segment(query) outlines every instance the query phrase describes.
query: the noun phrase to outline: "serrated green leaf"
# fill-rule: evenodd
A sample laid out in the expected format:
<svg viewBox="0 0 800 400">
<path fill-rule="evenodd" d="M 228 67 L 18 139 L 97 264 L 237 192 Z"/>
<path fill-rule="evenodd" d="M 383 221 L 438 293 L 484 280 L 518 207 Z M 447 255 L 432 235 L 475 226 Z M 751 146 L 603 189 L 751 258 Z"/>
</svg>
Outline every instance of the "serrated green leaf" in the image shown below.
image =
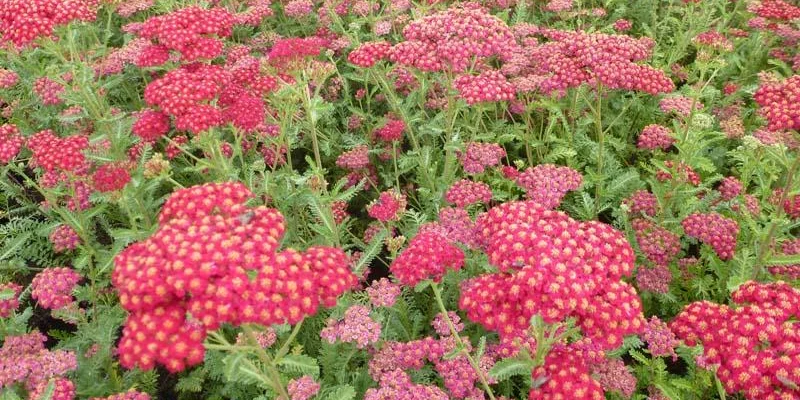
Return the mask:
<svg viewBox="0 0 800 400">
<path fill-rule="evenodd" d="M 308 356 L 300 354 L 288 354 L 279 360 L 278 365 L 282 367 L 287 371 L 296 373 L 302 375 L 309 375 L 316 379 L 319 377 L 320 369 L 317 363 L 317 360 Z"/>
<path fill-rule="evenodd" d="M 338 385 L 340 386 L 335 386 L 325 391 L 324 395 L 321 398 L 321 400 L 351 400 L 355 399 L 356 393 L 355 389 L 349 385 Z"/>
<path fill-rule="evenodd" d="M 490 376 L 500 381 L 506 380 L 513 376 L 525 376 L 531 374 L 532 366 L 528 360 L 512 359 L 498 361 L 489 372 Z"/>
</svg>

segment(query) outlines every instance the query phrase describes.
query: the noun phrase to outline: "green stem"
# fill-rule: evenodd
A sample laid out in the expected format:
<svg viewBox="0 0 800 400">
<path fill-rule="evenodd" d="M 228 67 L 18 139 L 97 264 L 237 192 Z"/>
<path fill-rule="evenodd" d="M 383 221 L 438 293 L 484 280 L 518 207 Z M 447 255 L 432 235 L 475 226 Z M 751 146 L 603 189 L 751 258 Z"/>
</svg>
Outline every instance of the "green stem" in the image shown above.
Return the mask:
<svg viewBox="0 0 800 400">
<path fill-rule="evenodd" d="M 597 169 L 599 182 L 595 182 L 595 200 L 594 213 L 595 219 L 599 215 L 600 209 L 602 191 L 602 187 L 604 183 L 604 158 L 605 150 L 604 146 L 605 136 L 602 124 L 602 86 L 599 84 L 596 92 L 597 100 L 597 105 L 594 113 L 595 119 L 595 126 L 597 138 L 599 146 L 598 160 Z"/>
<path fill-rule="evenodd" d="M 294 340 L 298 334 L 303 324 L 304 320 L 302 320 L 296 324 L 293 329 L 290 335 L 276 354 L 275 358 L 276 362 L 281 360 L 288 352 L 291 344 Z"/>
<path fill-rule="evenodd" d="M 275 363 L 268 353 L 258 345 L 257 339 L 251 327 L 246 324 L 242 326 L 243 330 L 251 345 L 257 347 L 256 354 L 266 368 L 268 373 L 269 373 L 273 388 L 279 395 L 278 399 L 285 400 L 290 400 L 288 393 L 282 383 L 280 375 L 275 366 Z"/>
<path fill-rule="evenodd" d="M 463 340 L 458 333 L 448 314 L 448 310 L 445 306 L 441 296 L 441 291 L 436 282 L 431 282 L 431 286 L 438 306 L 449 328 L 451 333 L 455 339 L 457 344 L 478 376 L 481 383 L 490 400 L 495 400 L 495 397 L 486 377 L 479 365 L 474 359 L 470 353 L 466 348 Z"/>
</svg>

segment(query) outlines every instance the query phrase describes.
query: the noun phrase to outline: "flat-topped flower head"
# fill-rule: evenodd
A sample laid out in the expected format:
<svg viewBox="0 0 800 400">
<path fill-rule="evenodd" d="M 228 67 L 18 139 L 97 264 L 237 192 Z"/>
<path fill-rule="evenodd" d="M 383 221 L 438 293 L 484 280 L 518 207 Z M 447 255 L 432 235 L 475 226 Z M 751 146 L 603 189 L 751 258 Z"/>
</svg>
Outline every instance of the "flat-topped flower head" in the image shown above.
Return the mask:
<svg viewBox="0 0 800 400">
<path fill-rule="evenodd" d="M 314 314 L 320 305 L 332 306 L 339 295 L 357 285 L 357 278 L 349 269 L 350 260 L 340 248 L 314 246 L 303 252 L 291 249 L 278 251 L 285 229 L 284 217 L 276 210 L 262 206 L 249 208 L 245 203 L 254 196 L 242 183 L 234 182 L 205 184 L 179 190 L 170 196 L 159 215 L 159 229 L 148 239 L 133 244 L 116 256 L 112 282 L 118 291 L 122 306 L 131 313 L 126 322 L 119 348 L 122 366 L 150 369 L 158 362 L 174 372 L 203 361 L 204 352 L 202 344 L 207 331 L 217 329 L 223 322 L 232 324 L 255 323 L 267 326 L 284 323 L 295 324 L 306 316 Z"/>
<path fill-rule="evenodd" d="M 413 286 L 426 279 L 440 280 L 448 270 L 460 270 L 464 264 L 464 254 L 461 249 L 448 242 L 446 238 L 436 232 L 428 231 L 419 234 L 410 240 L 407 248 L 402 251 L 392 263 L 389 268 L 395 278 L 404 285 Z"/>
<path fill-rule="evenodd" d="M 539 203 L 546 208 L 550 209 L 558 207 L 567 192 L 577 190 L 583 184 L 583 177 L 579 172 L 569 167 L 553 165 L 554 164 L 540 164 L 535 167 L 526 169 L 516 179 L 518 185 L 524 189 L 530 199 Z"/>
<path fill-rule="evenodd" d="M 737 242 L 737 238 L 739 231 L 739 225 L 735 220 L 725 217 L 715 212 L 705 213 L 697 213 L 692 214 L 685 218 L 681 223 L 687 235 L 696 238 L 702 242 L 712 247 L 721 260 L 728 260 L 734 257 Z"/>
</svg>

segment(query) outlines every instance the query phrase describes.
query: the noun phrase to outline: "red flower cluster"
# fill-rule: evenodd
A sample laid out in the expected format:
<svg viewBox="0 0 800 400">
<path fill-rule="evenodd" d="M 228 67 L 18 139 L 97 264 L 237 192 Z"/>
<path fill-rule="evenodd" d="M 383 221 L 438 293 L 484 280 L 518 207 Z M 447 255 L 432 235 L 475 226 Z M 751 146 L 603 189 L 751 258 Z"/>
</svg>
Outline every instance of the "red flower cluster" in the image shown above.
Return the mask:
<svg viewBox="0 0 800 400">
<path fill-rule="evenodd" d="M 392 263 L 389 268 L 393 275 L 401 283 L 409 286 L 413 286 L 426 279 L 440 280 L 448 270 L 460 270 L 464 264 L 464 254 L 462 250 L 449 242 L 444 236 L 432 231 L 426 231 L 418 234 L 410 241 L 406 249 L 402 251 Z"/>
<path fill-rule="evenodd" d="M 800 398 L 800 391 L 795 383 L 800 381 L 800 331 L 797 320 L 800 315 L 800 292 L 784 282 L 762 283 L 750 281 L 738 288 L 731 296 L 735 306 L 722 305 L 705 301 L 691 303 L 670 323 L 671 329 L 690 346 L 702 343 L 707 364 L 718 364 L 717 375 L 729 394 L 742 393 L 747 400 L 776 400 Z"/>
<path fill-rule="evenodd" d="M 367 211 L 369 216 L 382 222 L 386 222 L 399 219 L 405 210 L 407 203 L 406 196 L 393 190 L 389 190 L 381 193 L 378 199 L 367 207 Z"/>
<path fill-rule="evenodd" d="M 0 293 L 3 293 L 5 298 L 0 300 L 0 318 L 6 318 L 10 316 L 12 312 L 16 310 L 19 306 L 19 296 L 22 290 L 22 287 L 14 283 L 7 283 L 3 284 L 0 284 Z M 10 296 L 8 295 L 10 291 Z"/>
<path fill-rule="evenodd" d="M 704 214 L 696 213 L 688 216 L 681 223 L 687 235 L 696 238 L 702 242 L 711 246 L 722 261 L 732 259 L 735 252 L 739 230 L 739 226 L 736 220 L 731 219 L 714 212 Z"/>
<path fill-rule="evenodd" d="M 270 62 L 277 66 L 284 66 L 305 58 L 319 56 L 320 52 L 329 44 L 328 40 L 318 37 L 309 37 L 305 38 L 295 37 L 276 40 L 267 56 Z"/>
<path fill-rule="evenodd" d="M 576 190 L 582 185 L 583 179 L 581 174 L 577 171 L 569 167 L 559 166 L 552 164 L 541 164 L 532 168 L 528 168 L 519 175 L 516 179 L 517 184 L 525 190 L 528 197 L 548 209 L 554 208 L 558 206 L 567 192 Z"/>
<path fill-rule="evenodd" d="M 74 171 L 86 165 L 86 159 L 82 151 L 88 147 L 89 141 L 87 137 L 82 135 L 76 135 L 63 138 L 59 138 L 52 130 L 45 130 L 35 134 L 27 139 L 27 146 L 33 153 L 31 160 L 32 164 L 39 166 L 47 172 L 59 170 L 64 171 Z"/>
<path fill-rule="evenodd" d="M 368 68 L 374 66 L 378 61 L 388 58 L 391 48 L 391 44 L 385 41 L 364 42 L 348 55 L 348 61 L 352 64 L 364 68 Z"/>
<path fill-rule="evenodd" d="M 663 98 L 659 103 L 659 107 L 664 114 L 674 113 L 683 117 L 689 116 L 692 112 L 692 110 L 696 111 L 704 109 L 704 105 L 698 101 L 688 97 L 678 95 L 680 96 L 672 96 Z"/>
<path fill-rule="evenodd" d="M 762 80 L 760 87 L 757 89 L 753 96 L 755 100 L 761 108 L 759 110 L 760 115 L 766 119 L 769 131 L 779 131 L 788 129 L 792 129 L 796 130 L 800 129 L 800 75 L 795 75 L 783 81 Z"/>
<path fill-rule="evenodd" d="M 466 148 L 464 152 L 461 156 L 461 160 L 464 171 L 469 174 L 475 174 L 482 173 L 488 167 L 492 167 L 498 165 L 501 159 L 506 156 L 505 148 L 496 143 L 490 143 L 470 142 L 466 144 Z"/>
<path fill-rule="evenodd" d="M 682 161 L 680 161 L 675 167 L 675 163 L 671 160 L 664 161 L 664 167 L 677 173 L 679 182 L 685 182 L 695 186 L 699 186 L 701 182 L 701 178 L 692 167 Z M 674 179 L 672 172 L 661 170 L 656 172 L 656 179 L 662 182 Z"/>
<path fill-rule="evenodd" d="M 404 130 L 406 129 L 406 124 L 401 120 L 393 117 L 389 117 L 383 126 L 379 128 L 374 131 L 374 136 L 379 139 L 386 142 L 398 141 L 402 139 Z"/>
<path fill-rule="evenodd" d="M 55 310 L 62 308 L 68 305 L 73 301 L 72 292 L 82 278 L 81 275 L 71 268 L 62 267 L 56 268 L 48 268 L 37 274 L 33 279 L 31 286 L 31 298 L 37 301 L 38 305 L 43 308 Z"/>
<path fill-rule="evenodd" d="M 482 73 L 476 76 L 468 75 L 462 75 L 456 78 L 453 82 L 453 86 L 458 92 L 460 97 L 464 99 L 469 105 L 485 102 L 509 101 L 515 98 L 516 88 L 506 78 L 503 74 L 495 70 L 491 70 Z"/>
<path fill-rule="evenodd" d="M 0 127 L 0 164 L 7 164 L 17 156 L 24 142 L 24 139 L 15 124 L 2 124 Z"/>
<path fill-rule="evenodd" d="M 636 238 L 640 248 L 647 258 L 647 259 L 656 264 L 663 265 L 669 264 L 677 255 L 681 251 L 680 241 L 680 237 L 666 229 L 657 225 L 649 220 L 640 218 L 635 219 L 631 222 Z"/>
<path fill-rule="evenodd" d="M 391 50 L 389 56 L 390 60 L 401 65 L 412 66 L 424 71 L 440 71 L 444 70 L 465 71 L 475 62 L 484 60 L 495 56 L 505 61 L 509 59 L 517 47 L 513 34 L 505 22 L 481 8 L 464 6 L 449 9 L 411 22 L 403 30 L 403 35 L 406 40 L 395 45 Z"/>
<path fill-rule="evenodd" d="M 601 384 L 592 377 L 590 369 L 586 361 L 579 353 L 567 348 L 562 349 L 556 348 L 547 355 L 544 365 L 532 371 L 532 379 L 537 380 L 544 380 L 543 384 L 537 388 L 532 388 L 529 393 L 529 399 L 554 400 L 568 399 L 581 400 L 602 400 L 606 398 Z"/>
<path fill-rule="evenodd" d="M 636 63 L 650 57 L 654 43 L 650 38 L 635 39 L 624 35 L 614 35 L 546 29 L 539 29 L 537 33 L 549 40 L 542 43 L 537 40 L 523 40 L 523 50 L 517 53 L 512 61 L 503 66 L 503 71 L 516 77 L 512 80 L 520 91 L 532 91 L 539 90 L 546 93 L 564 94 L 567 89 L 586 84 L 593 86 L 601 85 L 606 88 L 640 91 L 652 94 L 672 92 L 675 88 L 674 84 L 664 72 L 647 65 L 641 65 Z"/>
<path fill-rule="evenodd" d="M 465 311 L 470 319 L 505 336 L 519 336 L 528 328 L 531 317 L 538 314 L 548 322 L 557 322 L 569 317 L 575 317 L 584 334 L 603 348 L 613 348 L 619 345 L 625 335 L 638 332 L 644 324 L 640 302 L 633 288 L 619 279 L 623 276 L 630 276 L 634 266 L 634 252 L 622 233 L 609 226 L 595 221 L 587 222 L 575 221 L 564 213 L 546 209 L 535 201 L 519 201 L 502 204 L 479 216 L 476 229 L 491 264 L 497 267 L 501 272 L 482 276 L 463 282 L 460 308 Z"/>
<path fill-rule="evenodd" d="M 735 177 L 730 176 L 723 179 L 717 189 L 720 193 L 722 200 L 726 201 L 731 200 L 735 198 L 740 194 L 741 194 L 743 189 L 741 181 Z"/>
<path fill-rule="evenodd" d="M 135 366 L 148 369 L 160 362 L 173 372 L 203 361 L 203 343 L 207 330 L 217 329 L 224 322 L 233 324 L 254 323 L 266 325 L 297 322 L 305 316 L 315 313 L 319 304 L 335 305 L 336 297 L 357 284 L 357 278 L 348 270 L 349 259 L 339 248 L 311 247 L 305 253 L 290 249 L 279 251 L 278 247 L 285 230 L 283 217 L 278 211 L 263 206 L 250 208 L 244 204 L 254 196 L 243 184 L 230 182 L 196 186 L 174 192 L 165 204 L 159 216 L 160 227 L 156 233 L 145 241 L 135 243 L 116 256 L 112 282 L 119 292 L 121 305 L 131 313 L 126 322 L 119 348 L 121 365 L 129 368 Z"/>
<path fill-rule="evenodd" d="M 127 169 L 121 166 L 110 164 L 104 164 L 95 171 L 92 177 L 95 189 L 100 192 L 111 192 L 123 189 L 130 180 L 131 178 Z"/>
<path fill-rule="evenodd" d="M 644 128 L 638 138 L 637 147 L 641 149 L 654 150 L 659 149 L 666 150 L 674 144 L 675 140 L 672 136 L 672 132 L 667 128 L 663 126 L 655 124 L 651 124 Z"/>
<path fill-rule="evenodd" d="M 464 207 L 478 203 L 489 203 L 492 198 L 492 191 L 488 184 L 481 182 L 477 182 L 467 179 L 461 179 L 452 185 L 445 194 L 445 200 L 450 203 L 454 204 L 458 207 Z"/>
<path fill-rule="evenodd" d="M 59 25 L 64 25 L 74 20 L 91 21 L 95 20 L 95 13 L 90 6 L 91 1 L 79 0 L 0 0 L 0 45 L 8 41 L 19 48 L 26 46 L 41 36 L 51 36 L 55 27 Z"/>
<path fill-rule="evenodd" d="M 139 112 L 135 113 L 137 119 L 132 126 L 132 133 L 141 138 L 143 142 L 150 143 L 154 142 L 169 132 L 170 126 L 170 121 L 169 116 L 160 111 L 146 109 Z"/>
<path fill-rule="evenodd" d="M 212 59 L 220 55 L 223 49 L 223 43 L 220 39 L 231 35 L 234 22 L 233 16 L 226 10 L 221 8 L 204 9 L 193 6 L 174 11 L 168 14 L 152 17 L 145 21 L 136 33 L 139 37 L 150 39 L 154 43 L 147 49 L 142 50 L 151 56 L 144 58 L 140 57 L 140 66 L 154 66 L 162 64 L 168 60 L 170 50 L 180 53 L 182 60 L 190 62 L 205 59 Z M 153 57 L 156 53 L 161 56 Z"/>
<path fill-rule="evenodd" d="M 756 2 L 748 3 L 748 11 L 752 12 L 760 17 L 764 18 L 788 21 L 798 18 L 800 18 L 800 8 L 792 4 L 782 0 L 763 0 Z"/>
</svg>

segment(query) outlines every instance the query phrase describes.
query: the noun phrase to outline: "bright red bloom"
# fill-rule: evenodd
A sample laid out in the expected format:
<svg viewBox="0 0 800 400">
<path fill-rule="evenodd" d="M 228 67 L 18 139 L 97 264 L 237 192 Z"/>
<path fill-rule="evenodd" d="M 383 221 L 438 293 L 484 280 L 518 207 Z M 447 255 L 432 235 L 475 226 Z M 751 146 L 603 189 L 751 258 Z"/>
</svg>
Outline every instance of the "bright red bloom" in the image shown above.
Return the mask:
<svg viewBox="0 0 800 400">
<path fill-rule="evenodd" d="M 0 164 L 7 164 L 17 156 L 24 142 L 24 139 L 15 124 L 2 124 L 0 127 Z"/>
<path fill-rule="evenodd" d="M 154 142 L 169 132 L 170 126 L 170 120 L 168 116 L 162 112 L 146 109 L 136 114 L 137 119 L 132 128 L 132 133 L 140 137 L 145 142 Z"/>
<path fill-rule="evenodd" d="M 541 164 L 532 168 L 528 168 L 516 178 L 517 184 L 525 190 L 529 198 L 539 203 L 546 208 L 551 209 L 558 206 L 567 192 L 577 190 L 582 185 L 583 179 L 581 174 L 577 171 L 569 167 L 550 164 Z"/>
<path fill-rule="evenodd" d="M 399 220 L 405 210 L 407 203 L 406 196 L 396 192 L 397 191 L 390 190 L 381 193 L 378 199 L 367 207 L 367 211 L 369 216 L 383 222 L 386 222 L 394 220 Z"/>
<path fill-rule="evenodd" d="M 218 38 L 224 38 L 231 35 L 234 22 L 233 16 L 226 10 L 221 8 L 204 9 L 193 6 L 174 11 L 168 14 L 152 17 L 144 22 L 136 34 L 143 38 L 150 39 L 159 53 L 164 54 L 170 50 L 180 53 L 182 60 L 190 62 L 202 59 L 212 59 L 222 54 L 223 42 Z M 160 56 L 155 58 L 147 57 L 152 61 L 144 64 L 153 66 L 165 62 L 166 58 Z"/>
<path fill-rule="evenodd" d="M 379 61 L 387 58 L 391 49 L 391 44 L 385 41 L 379 41 L 375 42 L 367 42 L 363 43 L 357 48 L 352 51 L 348 56 L 348 61 L 352 64 L 364 68 L 368 68 L 373 66 Z"/>
<path fill-rule="evenodd" d="M 791 129 L 797 130 L 800 129 L 800 75 L 795 75 L 783 81 L 776 81 L 762 80 L 761 85 L 753 96 L 755 100 L 760 106 L 759 112 L 767 121 L 769 130 L 776 131 Z"/>
<path fill-rule="evenodd" d="M 26 46 L 39 37 L 52 35 L 54 28 L 59 25 L 64 25 L 74 20 L 91 21 L 95 20 L 95 10 L 92 9 L 90 1 L 78 0 L 0 0 L 0 43 L 9 42 L 19 48 Z"/>
<path fill-rule="evenodd" d="M 222 323 L 295 324 L 305 316 L 315 313 L 320 304 L 331 306 L 340 294 L 356 285 L 358 280 L 349 270 L 349 258 L 339 248 L 313 247 L 304 252 L 289 249 L 277 251 L 285 229 L 283 216 L 277 211 L 263 206 L 251 208 L 245 204 L 253 195 L 243 184 L 230 182 L 196 186 L 177 191 L 170 196 L 159 215 L 159 229 L 152 237 L 128 247 L 116 257 L 112 281 L 119 292 L 121 305 L 130 312 L 119 347 L 121 364 L 129 368 L 137 365 L 147 370 L 158 363 L 175 372 L 203 361 L 203 342 L 207 330 L 217 329 Z"/>
<path fill-rule="evenodd" d="M 104 164 L 95 171 L 92 177 L 95 189 L 100 192 L 110 192 L 120 190 L 124 188 L 131 178 L 127 169 L 123 167 L 112 164 Z"/>
<path fill-rule="evenodd" d="M 690 304 L 671 322 L 670 328 L 690 346 L 703 344 L 705 364 L 717 365 L 716 374 L 729 394 L 742 393 L 745 398 L 754 400 L 769 399 L 789 399 L 800 398 L 800 389 L 786 382 L 796 382 L 800 377 L 800 332 L 797 328 L 797 319 L 800 314 L 800 292 L 785 282 L 762 283 L 750 281 L 744 284 L 730 295 L 735 305 L 729 306 L 703 301 Z"/>
<path fill-rule="evenodd" d="M 675 140 L 672 136 L 671 130 L 661 125 L 651 124 L 644 128 L 638 138 L 637 146 L 641 149 L 654 150 L 659 149 L 666 150 L 674 144 Z"/>
</svg>

